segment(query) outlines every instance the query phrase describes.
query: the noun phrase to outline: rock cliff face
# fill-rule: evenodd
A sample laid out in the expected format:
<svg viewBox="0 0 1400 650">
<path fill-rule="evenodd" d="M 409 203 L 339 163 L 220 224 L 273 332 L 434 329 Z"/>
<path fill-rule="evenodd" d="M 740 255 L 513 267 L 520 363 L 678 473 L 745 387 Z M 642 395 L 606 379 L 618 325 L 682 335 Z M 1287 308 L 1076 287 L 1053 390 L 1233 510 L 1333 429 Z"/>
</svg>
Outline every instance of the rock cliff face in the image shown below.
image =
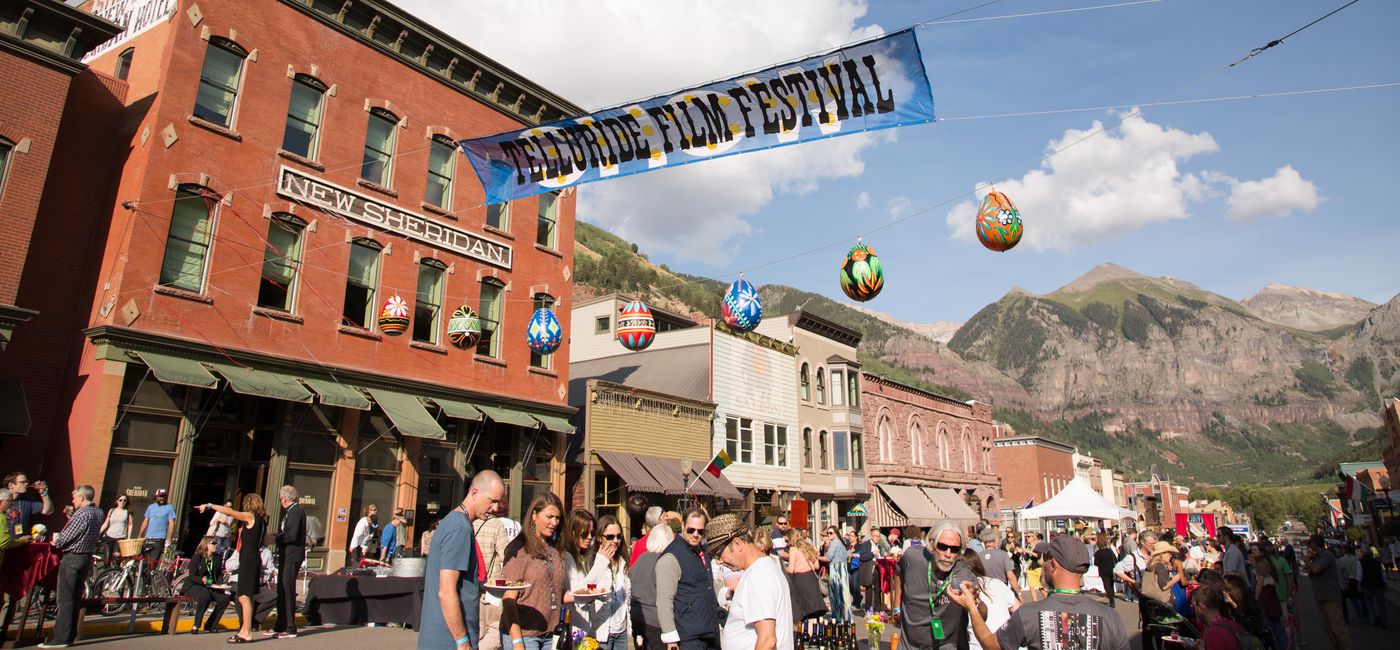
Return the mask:
<svg viewBox="0 0 1400 650">
<path fill-rule="evenodd" d="M 1378 305 L 1362 299 L 1337 293 L 1290 287 L 1278 284 L 1270 284 L 1254 295 L 1242 300 L 1241 304 L 1253 314 L 1266 321 L 1308 331 L 1321 331 L 1354 324 L 1367 316 Z"/>
</svg>

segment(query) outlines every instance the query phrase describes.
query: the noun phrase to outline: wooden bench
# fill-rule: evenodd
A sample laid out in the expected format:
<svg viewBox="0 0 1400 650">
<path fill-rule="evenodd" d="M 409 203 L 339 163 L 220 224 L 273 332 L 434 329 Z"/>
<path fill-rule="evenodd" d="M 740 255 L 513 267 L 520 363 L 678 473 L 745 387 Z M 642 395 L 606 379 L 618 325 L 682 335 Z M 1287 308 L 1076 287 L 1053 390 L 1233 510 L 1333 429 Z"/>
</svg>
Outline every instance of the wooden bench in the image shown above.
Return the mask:
<svg viewBox="0 0 1400 650">
<path fill-rule="evenodd" d="M 193 599 L 186 596 L 172 596 L 170 597 L 117 597 L 85 598 L 80 600 L 77 615 L 76 633 L 75 641 L 81 638 L 82 625 L 87 609 L 104 605 L 121 604 L 131 605 L 127 629 L 128 634 L 134 633 L 137 618 L 143 605 L 159 604 L 164 605 L 162 634 L 175 634 L 183 604 L 193 603 Z"/>
</svg>

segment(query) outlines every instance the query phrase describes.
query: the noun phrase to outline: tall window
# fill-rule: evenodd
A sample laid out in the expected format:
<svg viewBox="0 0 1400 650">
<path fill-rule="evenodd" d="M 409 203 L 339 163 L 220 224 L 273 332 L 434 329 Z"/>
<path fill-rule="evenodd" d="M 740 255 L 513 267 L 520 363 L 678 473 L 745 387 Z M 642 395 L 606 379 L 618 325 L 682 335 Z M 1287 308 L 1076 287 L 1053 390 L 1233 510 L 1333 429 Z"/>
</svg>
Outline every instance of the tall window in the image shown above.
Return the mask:
<svg viewBox="0 0 1400 650">
<path fill-rule="evenodd" d="M 270 218 L 257 306 L 287 312 L 293 311 L 295 287 L 300 261 L 302 235 L 306 224 L 295 216 L 278 213 Z"/>
<path fill-rule="evenodd" d="M 860 395 L 858 380 L 858 373 L 853 371 L 848 371 L 847 378 L 847 403 L 854 408 L 859 408 L 860 404 L 859 394 Z"/>
<path fill-rule="evenodd" d="M 819 431 L 818 438 L 819 447 L 818 451 L 819 455 L 819 469 L 823 470 L 827 470 L 829 466 L 829 443 L 828 432 L 824 431 Z"/>
<path fill-rule="evenodd" d="M 974 468 L 972 448 L 970 436 L 966 429 L 964 429 L 961 440 L 963 452 L 964 468 L 965 471 L 972 472 Z"/>
<path fill-rule="evenodd" d="M 856 432 L 852 432 L 851 437 L 851 470 L 863 470 L 863 459 L 862 436 Z"/>
<path fill-rule="evenodd" d="M 557 228 L 559 195 L 557 191 L 540 194 L 539 205 L 537 239 L 536 243 L 547 248 L 555 248 L 556 232 Z"/>
<path fill-rule="evenodd" d="M 924 442 L 920 424 L 916 421 L 910 423 L 910 448 L 911 462 L 918 467 L 924 465 L 924 457 L 923 448 Z"/>
<path fill-rule="evenodd" d="M 503 295 L 504 287 L 492 279 L 484 279 L 481 284 L 478 312 L 481 329 L 481 334 L 476 350 L 476 354 L 488 357 L 499 357 L 500 344 L 496 335 L 501 323 Z"/>
<path fill-rule="evenodd" d="M 532 367 L 544 369 L 548 369 L 552 367 L 552 354 L 540 355 L 532 350 L 531 353 L 530 363 Z M 532 312 L 541 309 L 552 309 L 554 305 L 554 298 L 545 294 L 536 294 L 533 298 L 533 305 Z"/>
<path fill-rule="evenodd" d="M 371 240 L 357 240 L 352 243 L 348 270 L 343 312 L 344 324 L 371 330 L 375 313 L 375 303 L 378 275 L 378 262 L 381 249 L 379 245 Z"/>
<path fill-rule="evenodd" d="M 765 423 L 764 428 L 764 464 L 782 467 L 787 467 L 787 430 L 785 426 Z"/>
<path fill-rule="evenodd" d="M 431 140 L 425 201 L 430 204 L 446 210 L 451 208 L 451 196 L 456 157 L 455 159 L 456 146 L 452 141 L 444 136 L 438 135 Z"/>
<path fill-rule="evenodd" d="M 877 442 L 879 458 L 881 462 L 889 462 L 893 460 L 893 449 L 892 442 L 893 432 L 890 420 L 887 416 L 880 418 L 877 430 Z"/>
<path fill-rule="evenodd" d="M 800 391 L 800 396 L 803 401 L 810 401 L 811 397 L 810 392 L 811 392 L 810 381 L 809 368 L 808 364 L 804 362 L 801 366 L 799 375 Z"/>
<path fill-rule="evenodd" d="M 124 80 L 128 79 L 131 66 L 134 55 L 134 48 L 127 48 L 118 55 L 114 71 L 114 76 L 119 79 Z"/>
<path fill-rule="evenodd" d="M 735 462 L 746 463 L 753 463 L 753 446 L 752 419 L 746 418 L 727 417 L 726 422 L 726 451 Z"/>
<path fill-rule="evenodd" d="M 246 54 L 237 44 L 222 38 L 212 37 L 207 48 L 194 111 L 196 117 L 224 127 L 232 126 L 242 67 Z"/>
<path fill-rule="evenodd" d="M 383 187 L 389 187 L 392 169 L 392 161 L 396 140 L 395 128 L 399 119 L 388 111 L 376 107 L 371 109 L 367 128 L 360 178 Z"/>
<path fill-rule="evenodd" d="M 950 452 L 949 448 L 950 444 L 949 437 L 947 431 L 940 426 L 937 436 L 937 449 L 939 465 L 940 469 L 949 469 L 950 461 Z"/>
<path fill-rule="evenodd" d="M 833 468 L 836 470 L 847 470 L 849 466 L 849 461 L 848 454 L 849 450 L 848 441 L 848 432 L 842 431 L 837 431 L 833 433 Z"/>
<path fill-rule="evenodd" d="M 283 150 L 312 160 L 316 158 L 319 131 L 326 88 L 320 81 L 312 77 L 298 74 L 293 80 L 287 118 L 284 130 Z"/>
<path fill-rule="evenodd" d="M 831 391 L 831 404 L 834 406 L 839 406 L 843 404 L 844 390 L 843 372 L 836 370 L 832 370 L 830 377 L 832 390 Z"/>
<path fill-rule="evenodd" d="M 14 147 L 12 143 L 0 137 L 0 197 L 3 197 L 3 195 L 7 173 Z"/>
<path fill-rule="evenodd" d="M 826 389 L 824 369 L 818 368 L 816 372 L 816 386 L 817 404 L 823 405 L 826 404 Z"/>
<path fill-rule="evenodd" d="M 812 430 L 809 428 L 804 428 L 802 432 L 802 445 L 803 449 L 802 453 L 803 463 L 803 467 L 808 469 L 812 468 Z"/>
<path fill-rule="evenodd" d="M 509 228 L 510 206 L 509 202 L 487 205 L 486 225 L 504 232 L 508 232 Z"/>
<path fill-rule="evenodd" d="M 202 291 L 208 254 L 212 239 L 213 220 L 211 214 L 212 198 L 206 198 L 205 190 L 197 186 L 181 186 L 177 191 L 159 281 L 161 285 L 198 293 Z"/>
<path fill-rule="evenodd" d="M 413 327 L 413 340 L 434 345 L 438 342 L 438 333 L 441 328 L 441 314 L 443 301 L 445 268 L 437 260 L 425 259 L 419 265 Z"/>
</svg>

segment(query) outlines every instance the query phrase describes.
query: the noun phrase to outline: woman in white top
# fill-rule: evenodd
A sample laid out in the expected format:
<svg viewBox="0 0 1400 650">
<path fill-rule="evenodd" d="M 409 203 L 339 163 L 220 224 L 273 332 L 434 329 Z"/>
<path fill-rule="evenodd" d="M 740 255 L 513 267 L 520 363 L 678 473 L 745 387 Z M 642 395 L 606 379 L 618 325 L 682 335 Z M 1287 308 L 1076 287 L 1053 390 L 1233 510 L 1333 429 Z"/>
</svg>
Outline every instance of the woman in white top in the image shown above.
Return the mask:
<svg viewBox="0 0 1400 650">
<path fill-rule="evenodd" d="M 205 536 L 214 538 L 217 557 L 223 557 L 230 547 L 229 537 L 233 521 L 232 516 L 220 513 L 216 511 L 211 520 Z M 233 509 L 233 500 L 226 500 L 224 507 Z"/>
<path fill-rule="evenodd" d="M 987 575 L 979 554 L 971 548 L 964 550 L 961 560 L 977 577 L 979 585 L 979 600 L 986 605 L 986 624 L 990 630 L 998 630 L 1008 621 L 1012 613 L 1020 606 L 1013 589 L 1003 580 Z M 974 635 L 969 634 L 969 649 L 981 650 L 982 647 Z"/>
<path fill-rule="evenodd" d="M 363 507 L 363 516 L 357 523 L 350 540 L 350 550 L 354 564 L 358 565 L 360 561 L 365 555 L 365 550 L 374 536 L 377 525 L 377 506 L 372 503 Z"/>
<path fill-rule="evenodd" d="M 572 511 L 563 527 L 558 549 L 568 570 L 568 591 L 575 596 L 570 609 L 570 627 L 594 639 L 604 648 L 614 647 L 609 644 L 609 597 L 579 598 L 582 593 L 610 594 L 614 591 L 612 561 L 618 554 L 618 544 L 594 544 L 596 521 L 591 513 L 581 509 Z M 626 635 L 621 637 L 622 648 L 626 647 Z"/>
<path fill-rule="evenodd" d="M 129 499 L 127 495 L 123 494 L 118 496 L 113 507 L 109 510 L 99 532 L 102 534 L 106 555 L 105 559 L 109 560 L 118 555 L 118 541 L 129 538 L 131 533 Z"/>
<path fill-rule="evenodd" d="M 599 518 L 597 527 L 600 532 L 595 539 L 595 552 L 600 557 L 604 556 L 607 547 L 612 547 L 611 558 L 608 562 L 611 586 L 611 593 L 604 610 L 606 618 L 601 627 L 606 629 L 607 641 L 600 647 L 604 650 L 627 650 L 627 640 L 631 634 L 631 584 L 627 570 L 627 558 L 619 549 L 630 548 L 624 537 L 622 526 L 614 515 L 605 515 Z"/>
</svg>

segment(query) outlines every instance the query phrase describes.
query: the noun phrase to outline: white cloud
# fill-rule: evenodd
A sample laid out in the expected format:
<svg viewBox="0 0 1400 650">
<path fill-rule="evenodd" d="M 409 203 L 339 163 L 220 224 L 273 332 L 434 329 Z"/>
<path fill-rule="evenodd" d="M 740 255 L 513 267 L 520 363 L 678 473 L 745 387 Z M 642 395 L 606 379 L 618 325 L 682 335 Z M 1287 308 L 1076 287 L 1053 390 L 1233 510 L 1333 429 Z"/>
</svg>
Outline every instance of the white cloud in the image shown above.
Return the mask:
<svg viewBox="0 0 1400 650">
<path fill-rule="evenodd" d="M 784 3 L 755 3 L 744 0 L 714 0 L 704 3 L 639 3 L 614 0 L 583 3 L 563 3 L 540 0 L 482 0 L 466 3 L 426 0 L 398 0 L 402 7 L 519 73 L 589 110 L 733 76 L 881 33 L 879 25 L 856 26 L 868 9 L 865 0 L 811 0 L 796 6 Z M 747 218 L 760 211 L 780 192 L 806 193 L 815 190 L 822 180 L 858 176 L 864 171 L 862 153 L 879 143 L 893 140 L 893 129 L 879 134 L 857 135 L 726 158 L 579 187 L 579 217 L 628 238 L 648 250 L 722 265 L 738 252 L 732 241 L 754 229 Z M 725 33 L 724 43 L 714 43 L 704 34 Z"/>
<path fill-rule="evenodd" d="M 996 189 L 1010 196 L 1025 220 L 1025 245 L 1038 250 L 1066 249 L 1106 239 L 1154 223 L 1187 218 L 1190 204 L 1210 197 L 1214 193 L 1205 176 L 1181 171 L 1179 166 L 1194 156 L 1220 150 L 1212 135 L 1204 132 L 1194 134 L 1150 122 L 1144 117 L 1129 117 L 1124 113 L 1118 126 L 1088 138 L 1084 137 L 1104 126 L 1096 120 L 1088 130 L 1067 130 L 1059 140 L 1049 142 L 1046 153 L 1066 148 L 1020 178 L 997 183 Z M 948 212 L 946 220 L 953 237 L 976 242 L 975 221 L 980 199 L 989 188 L 978 184 L 979 201 L 962 201 Z"/>
<path fill-rule="evenodd" d="M 1273 176 L 1255 181 L 1241 181 L 1227 177 L 1222 178 L 1232 187 L 1228 199 L 1226 217 L 1236 221 L 1248 222 L 1271 217 L 1282 218 L 1295 211 L 1311 211 L 1319 205 L 1321 198 L 1315 183 L 1305 179 L 1289 164 L 1277 170 Z"/>
<path fill-rule="evenodd" d="M 888 215 L 893 219 L 903 216 L 908 213 L 912 205 L 912 201 L 903 195 L 892 198 L 887 204 L 886 209 Z"/>
<path fill-rule="evenodd" d="M 868 192 L 863 191 L 858 194 L 856 199 L 857 209 L 867 209 L 871 204 L 871 200 Z"/>
</svg>

